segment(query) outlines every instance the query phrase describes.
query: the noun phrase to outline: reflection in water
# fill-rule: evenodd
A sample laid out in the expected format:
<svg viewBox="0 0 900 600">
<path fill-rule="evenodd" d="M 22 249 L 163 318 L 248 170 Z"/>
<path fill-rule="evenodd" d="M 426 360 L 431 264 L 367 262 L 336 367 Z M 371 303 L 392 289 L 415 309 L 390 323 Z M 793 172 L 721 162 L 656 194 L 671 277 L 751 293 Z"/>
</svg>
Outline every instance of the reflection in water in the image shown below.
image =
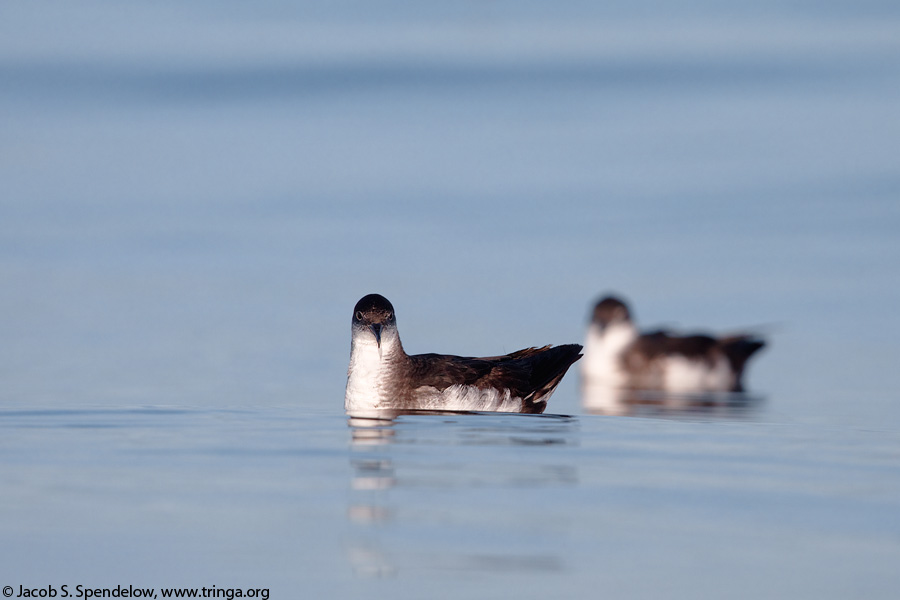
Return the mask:
<svg viewBox="0 0 900 600">
<path fill-rule="evenodd" d="M 352 488 L 356 490 L 376 490 L 392 488 L 396 483 L 392 461 L 383 459 L 363 459 L 352 461 L 355 473 L 352 483 Z"/>
<path fill-rule="evenodd" d="M 590 414 L 617 416 L 666 417 L 709 417 L 731 419 L 747 418 L 758 408 L 762 401 L 760 397 L 741 392 L 713 392 L 690 394 L 676 394 L 655 390 L 631 390 L 596 384 L 583 383 L 581 389 L 582 408 Z"/>
<path fill-rule="evenodd" d="M 475 571 L 562 571 L 563 561 L 554 551 L 542 551 L 539 544 L 500 543 L 504 535 L 521 536 L 521 523 L 540 519 L 542 506 L 521 506 L 519 493 L 523 489 L 578 485 L 577 470 L 566 460 L 568 447 L 577 444 L 578 421 L 569 416 L 417 411 L 350 415 L 352 480 L 347 517 L 355 534 L 347 549 L 347 557 L 356 575 L 367 577 L 384 577 L 415 569 Z M 494 552 L 485 552 L 485 545 L 497 548 Z"/>
</svg>

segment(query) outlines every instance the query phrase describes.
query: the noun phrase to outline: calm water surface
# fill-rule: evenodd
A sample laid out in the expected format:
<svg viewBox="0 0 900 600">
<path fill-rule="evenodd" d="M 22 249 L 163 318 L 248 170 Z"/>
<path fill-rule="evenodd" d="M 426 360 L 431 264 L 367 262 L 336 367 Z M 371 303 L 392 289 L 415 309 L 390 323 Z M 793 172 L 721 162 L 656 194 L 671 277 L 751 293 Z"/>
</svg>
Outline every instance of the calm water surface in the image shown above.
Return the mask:
<svg viewBox="0 0 900 600">
<path fill-rule="evenodd" d="M 411 598 L 423 596 L 535 597 L 561 591 L 586 597 L 598 589 L 631 597 L 716 595 L 724 590 L 733 597 L 890 596 L 897 582 L 900 435 L 893 431 L 862 431 L 747 420 L 668 420 L 589 416 L 449 415 L 406 416 L 393 421 L 362 421 L 295 408 L 224 410 L 158 408 L 54 410 L 17 408 L 3 410 L 3 479 L 4 583 L 168 586 L 269 587 L 273 597 L 352 595 Z"/>
<path fill-rule="evenodd" d="M 156 3 L 130 7 L 102 2 L 5 4 L 0 10 L 0 571 L 0 585 L 269 588 L 272 597 L 485 598 L 895 598 L 900 585 L 900 319 L 900 147 L 900 15 L 893 3 L 632 3 L 599 7 L 574 0 L 556 3 L 466 2 L 443 6 L 398 3 Z M 581 397 L 575 370 L 550 400 L 549 415 L 405 415 L 393 421 L 348 420 L 342 409 L 352 307 L 362 294 L 380 292 L 392 300 L 407 351 L 491 355 L 538 344 L 580 341 L 591 302 L 610 289 L 630 297 L 640 323 L 725 331 L 752 326 L 772 343 L 749 367 L 750 395 L 712 405 L 618 404 L 605 397 Z"/>
</svg>

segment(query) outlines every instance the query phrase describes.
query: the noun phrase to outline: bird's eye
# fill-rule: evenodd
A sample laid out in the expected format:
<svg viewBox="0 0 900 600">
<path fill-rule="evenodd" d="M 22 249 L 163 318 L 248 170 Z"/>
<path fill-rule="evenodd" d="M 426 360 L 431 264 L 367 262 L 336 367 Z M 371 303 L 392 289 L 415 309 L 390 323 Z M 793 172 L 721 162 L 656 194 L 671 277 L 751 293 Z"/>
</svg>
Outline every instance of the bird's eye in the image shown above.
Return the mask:
<svg viewBox="0 0 900 600">
<path fill-rule="evenodd" d="M 387 319 L 391 319 L 393 317 L 393 313 L 392 312 L 388 312 L 386 316 Z"/>
<path fill-rule="evenodd" d="M 356 318 L 359 320 L 363 320 L 363 315 L 361 311 L 357 311 L 356 314 Z"/>
</svg>

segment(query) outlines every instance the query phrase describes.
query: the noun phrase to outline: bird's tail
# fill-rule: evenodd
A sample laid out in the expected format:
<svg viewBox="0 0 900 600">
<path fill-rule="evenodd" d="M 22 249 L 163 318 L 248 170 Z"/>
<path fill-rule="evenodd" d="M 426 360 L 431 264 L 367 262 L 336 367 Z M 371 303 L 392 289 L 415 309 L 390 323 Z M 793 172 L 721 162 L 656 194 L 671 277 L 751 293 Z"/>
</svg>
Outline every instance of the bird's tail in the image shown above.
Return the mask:
<svg viewBox="0 0 900 600">
<path fill-rule="evenodd" d="M 531 372 L 531 384 L 534 392 L 524 399 L 523 406 L 526 412 L 541 413 L 546 407 L 547 401 L 571 365 L 581 357 L 582 346 L 577 344 L 567 344 L 554 347 L 547 347 L 531 351 L 534 349 L 528 349 L 527 357 L 531 359 L 533 366 Z"/>
<path fill-rule="evenodd" d="M 735 376 L 735 391 L 742 391 L 743 387 L 741 381 L 746 364 L 752 355 L 764 347 L 766 344 L 764 340 L 752 336 L 744 335 L 740 335 L 722 339 L 720 341 L 723 351 L 730 363 Z"/>
</svg>

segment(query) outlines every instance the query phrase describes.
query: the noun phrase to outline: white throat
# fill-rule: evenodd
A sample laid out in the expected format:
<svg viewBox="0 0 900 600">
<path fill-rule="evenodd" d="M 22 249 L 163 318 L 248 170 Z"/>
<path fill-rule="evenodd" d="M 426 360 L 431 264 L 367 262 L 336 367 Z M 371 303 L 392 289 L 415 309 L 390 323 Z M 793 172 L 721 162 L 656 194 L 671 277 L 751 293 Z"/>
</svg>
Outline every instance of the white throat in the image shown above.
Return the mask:
<svg viewBox="0 0 900 600">
<path fill-rule="evenodd" d="M 595 383 L 617 387 L 625 384 L 628 377 L 621 363 L 621 356 L 624 350 L 637 339 L 639 333 L 632 322 L 618 322 L 607 325 L 603 330 L 598 325 L 593 323 L 589 326 L 583 352 L 584 356 L 581 362 L 581 370 L 583 379 L 588 382 Z"/>
</svg>

